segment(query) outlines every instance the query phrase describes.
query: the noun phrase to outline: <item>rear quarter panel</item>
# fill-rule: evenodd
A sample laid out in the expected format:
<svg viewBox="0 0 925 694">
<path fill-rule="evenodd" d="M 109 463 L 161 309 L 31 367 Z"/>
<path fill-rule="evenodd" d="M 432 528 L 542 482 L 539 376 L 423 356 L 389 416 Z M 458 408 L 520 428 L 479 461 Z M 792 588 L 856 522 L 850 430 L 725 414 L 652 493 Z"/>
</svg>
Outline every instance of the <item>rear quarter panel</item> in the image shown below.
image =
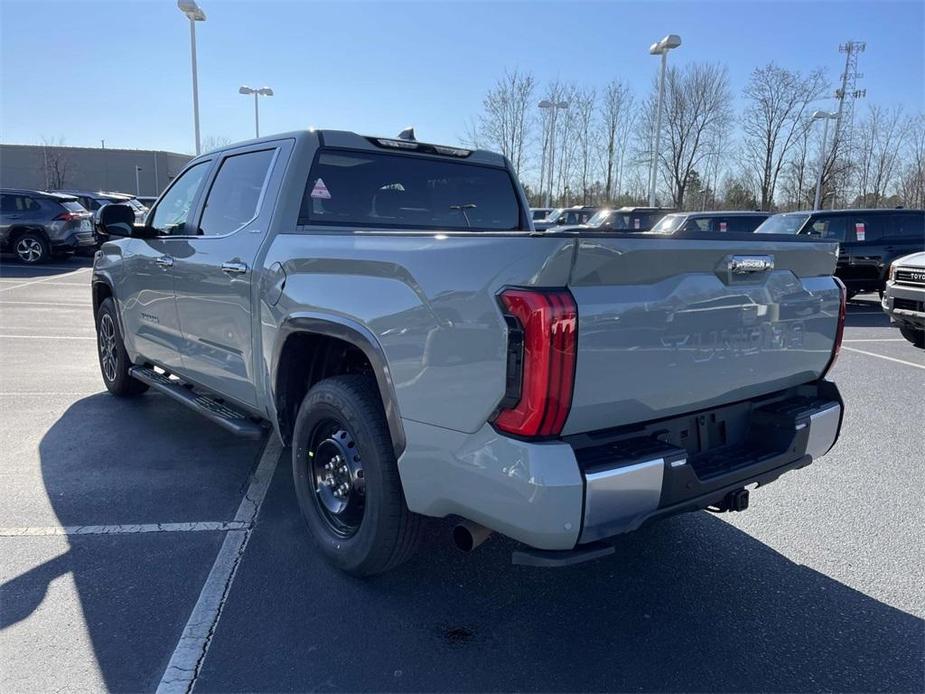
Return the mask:
<svg viewBox="0 0 925 694">
<path fill-rule="evenodd" d="M 457 234 L 323 231 L 321 227 L 304 228 L 275 236 L 265 260 L 266 269 L 278 262 L 286 276 L 283 292 L 274 306 L 264 301 L 261 325 L 266 373 L 276 372 L 272 362 L 279 329 L 289 318 L 304 311 L 361 324 L 374 335 L 387 358 L 401 417 L 468 433 L 476 432 L 491 415 L 504 395 L 506 363 L 506 328 L 498 307 L 497 294 L 505 286 L 564 287 L 567 283 L 574 247 L 572 239 L 532 237 L 527 233 L 508 234 L 474 233 Z"/>
</svg>

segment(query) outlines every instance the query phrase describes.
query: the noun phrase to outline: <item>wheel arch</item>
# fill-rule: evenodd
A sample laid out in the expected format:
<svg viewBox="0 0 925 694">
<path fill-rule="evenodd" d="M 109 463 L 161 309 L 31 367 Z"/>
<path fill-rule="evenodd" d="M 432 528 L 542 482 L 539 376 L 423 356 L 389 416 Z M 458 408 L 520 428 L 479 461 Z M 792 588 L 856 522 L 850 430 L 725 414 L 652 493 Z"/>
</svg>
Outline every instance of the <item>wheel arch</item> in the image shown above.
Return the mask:
<svg viewBox="0 0 925 694">
<path fill-rule="evenodd" d="M 277 429 L 284 443 L 290 442 L 296 413 L 301 402 L 310 387 L 324 378 L 344 373 L 354 373 L 367 369 L 375 377 L 396 458 L 405 450 L 405 438 L 393 382 L 385 353 L 375 336 L 363 325 L 344 317 L 310 313 L 299 313 L 287 317 L 280 326 L 271 364 L 270 380 L 272 401 Z"/>
</svg>

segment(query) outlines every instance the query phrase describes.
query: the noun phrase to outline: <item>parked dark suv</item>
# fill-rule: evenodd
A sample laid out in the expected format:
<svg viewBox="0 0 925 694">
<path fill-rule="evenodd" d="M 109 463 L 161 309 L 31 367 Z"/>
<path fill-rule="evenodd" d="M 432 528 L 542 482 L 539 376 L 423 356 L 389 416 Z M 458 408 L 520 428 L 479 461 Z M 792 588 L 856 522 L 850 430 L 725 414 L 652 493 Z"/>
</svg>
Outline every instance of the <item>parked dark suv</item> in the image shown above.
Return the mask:
<svg viewBox="0 0 925 694">
<path fill-rule="evenodd" d="M 0 189 L 0 250 L 14 252 L 21 262 L 33 264 L 43 262 L 52 256 L 63 256 L 85 249 L 93 249 L 98 245 L 91 215 L 73 196 L 32 190 L 10 189 Z"/>
<path fill-rule="evenodd" d="M 680 234 L 688 232 L 747 233 L 753 232 L 763 222 L 770 216 L 770 212 L 750 211 L 701 211 L 697 212 L 679 212 L 666 215 L 652 227 L 651 233 L 670 234 Z"/>
<path fill-rule="evenodd" d="M 839 253 L 836 274 L 846 286 L 849 297 L 862 292 L 883 292 L 891 263 L 899 257 L 925 249 L 925 211 L 901 209 L 850 209 L 787 213 L 771 216 L 757 229 L 756 233 L 782 233 L 806 235 L 839 242 Z"/>
</svg>

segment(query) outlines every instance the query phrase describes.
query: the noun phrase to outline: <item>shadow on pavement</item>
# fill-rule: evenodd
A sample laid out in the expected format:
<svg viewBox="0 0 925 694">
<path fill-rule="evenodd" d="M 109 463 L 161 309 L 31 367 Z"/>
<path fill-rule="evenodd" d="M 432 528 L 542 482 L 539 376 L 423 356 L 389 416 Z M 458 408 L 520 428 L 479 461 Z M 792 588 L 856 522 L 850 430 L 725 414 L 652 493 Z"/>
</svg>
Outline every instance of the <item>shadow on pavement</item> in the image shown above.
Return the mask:
<svg viewBox="0 0 925 694">
<path fill-rule="evenodd" d="M 239 571 L 196 691 L 340 690 L 345 691 L 690 691 L 922 691 L 924 622 L 791 560 L 720 519 L 705 513 L 676 517 L 619 539 L 615 557 L 555 571 L 510 566 L 512 543 L 495 537 L 469 556 L 449 548 L 446 535 L 433 536 L 414 561 L 393 573 L 364 582 L 341 575 L 319 560 L 298 516 L 286 452 Z"/>
<path fill-rule="evenodd" d="M 75 256 L 51 259 L 48 263 L 31 265 L 20 262 L 14 255 L 0 254 L 0 277 L 11 279 L 21 279 L 25 280 L 56 276 L 84 268 L 92 268 L 93 260 L 91 256 Z"/>
<path fill-rule="evenodd" d="M 60 526 L 146 524 L 163 522 L 224 521 L 233 518 L 264 443 L 240 440 L 159 394 L 150 393 L 127 401 L 103 393 L 77 400 L 49 429 L 38 445 L 45 490 Z M 26 622 L 22 629 L 48 628 L 48 611 L 55 608 L 42 605 L 53 580 L 71 573 L 90 641 L 108 690 L 139 691 L 156 686 L 225 536 L 222 532 L 147 533 L 67 536 L 69 550 L 3 583 L 0 629 L 25 621 L 41 606 L 44 616 L 34 626 Z M 84 641 L 80 622 L 59 625 L 79 643 Z M 27 663 L 39 673 L 55 664 Z M 12 543 L 47 542 L 17 537 Z M 41 631 L 30 638 L 39 645 L 43 639 Z"/>
</svg>

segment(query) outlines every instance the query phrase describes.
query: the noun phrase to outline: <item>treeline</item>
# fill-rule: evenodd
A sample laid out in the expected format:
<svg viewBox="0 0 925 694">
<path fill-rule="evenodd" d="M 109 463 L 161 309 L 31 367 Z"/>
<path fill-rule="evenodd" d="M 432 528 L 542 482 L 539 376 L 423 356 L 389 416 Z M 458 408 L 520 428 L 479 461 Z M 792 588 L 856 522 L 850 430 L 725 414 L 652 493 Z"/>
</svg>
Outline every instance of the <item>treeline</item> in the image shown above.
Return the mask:
<svg viewBox="0 0 925 694">
<path fill-rule="evenodd" d="M 726 66 L 720 64 L 690 63 L 667 68 L 656 179 L 657 203 L 684 209 L 807 209 L 813 204 L 821 154 L 822 122 L 813 121 L 814 111 L 833 109 L 834 87 L 822 68 L 804 74 L 772 63 L 754 70 L 741 93 L 741 107 L 736 112 Z M 626 205 L 647 204 L 658 86 L 654 79 L 649 93 L 637 95 L 618 78 L 598 89 L 560 81 L 540 86 L 530 72 L 508 71 L 485 93 L 481 113 L 470 124 L 467 136 L 470 145 L 498 150 L 510 159 L 534 205 L 543 206 L 548 193 L 552 206 L 577 204 Z M 906 115 L 901 109 L 859 104 L 852 123 L 844 118 L 840 129 L 830 125 L 823 177 L 823 207 L 925 206 L 925 114 Z M 558 110 L 536 107 L 540 101 L 569 106 Z"/>
</svg>

